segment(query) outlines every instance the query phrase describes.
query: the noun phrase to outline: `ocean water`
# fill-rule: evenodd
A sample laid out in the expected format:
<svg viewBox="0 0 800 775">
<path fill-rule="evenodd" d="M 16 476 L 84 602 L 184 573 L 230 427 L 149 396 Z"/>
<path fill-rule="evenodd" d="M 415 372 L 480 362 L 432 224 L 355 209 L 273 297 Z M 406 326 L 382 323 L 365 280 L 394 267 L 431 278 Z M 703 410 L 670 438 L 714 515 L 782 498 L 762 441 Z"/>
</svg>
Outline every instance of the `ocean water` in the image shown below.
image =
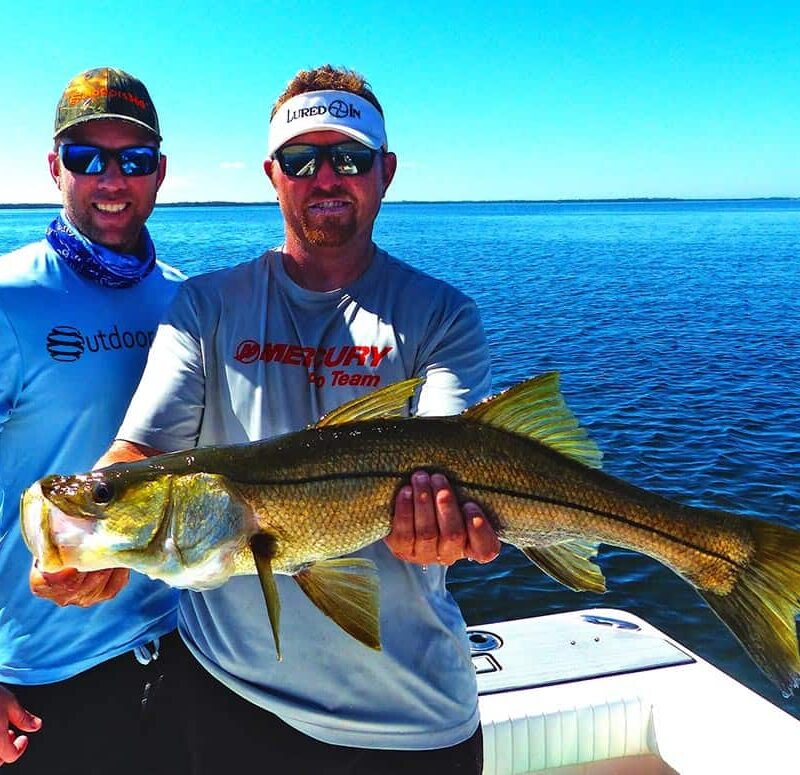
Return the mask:
<svg viewBox="0 0 800 775">
<path fill-rule="evenodd" d="M 604 452 L 604 469 L 630 482 L 693 505 L 728 509 L 800 528 L 800 201 L 565 203 L 385 204 L 376 226 L 376 241 L 399 257 L 462 288 L 478 301 L 492 349 L 494 387 L 498 390 L 541 371 L 559 370 L 566 400 Z M 620 607 L 638 614 L 799 718 L 800 700 L 781 698 L 690 586 L 655 561 L 630 552 L 604 547 L 599 558 L 610 588 L 604 596 L 570 592 L 542 574 L 514 549 L 507 546 L 498 561 L 484 567 L 464 562 L 450 571 L 450 586 L 470 625 L 592 606 Z M 251 258 L 281 241 L 281 217 L 275 206 L 158 208 L 149 222 L 160 256 L 191 275 Z M 40 237 L 54 210 L 0 210 L 0 253 Z"/>
</svg>

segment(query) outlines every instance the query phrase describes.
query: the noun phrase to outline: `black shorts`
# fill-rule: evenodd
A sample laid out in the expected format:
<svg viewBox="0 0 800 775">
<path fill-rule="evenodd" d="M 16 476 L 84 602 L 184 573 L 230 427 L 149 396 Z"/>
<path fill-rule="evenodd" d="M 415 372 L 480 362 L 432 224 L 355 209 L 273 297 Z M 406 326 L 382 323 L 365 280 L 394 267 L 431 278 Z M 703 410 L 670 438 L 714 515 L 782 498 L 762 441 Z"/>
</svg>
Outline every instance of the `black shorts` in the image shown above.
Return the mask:
<svg viewBox="0 0 800 775">
<path fill-rule="evenodd" d="M 188 757 L 182 745 L 182 736 L 174 723 L 173 687 L 169 666 L 173 659 L 186 653 L 176 632 L 160 638 L 160 657 L 146 666 L 139 663 L 132 652 L 128 652 L 64 681 L 34 686 L 5 684 L 24 707 L 42 719 L 42 729 L 29 735 L 29 747 L 17 762 L 7 766 L 11 775 L 150 775 L 188 775 Z"/>
<path fill-rule="evenodd" d="M 236 773 L 290 773 L 296 775 L 478 775 L 482 772 L 483 749 L 480 725 L 471 738 L 455 746 L 442 749 L 404 751 L 354 748 L 327 744 L 302 734 L 272 714 L 237 695 L 212 676 L 193 658 L 180 660 L 180 693 L 182 697 L 180 716 L 185 724 L 186 741 L 190 752 L 192 775 L 232 775 Z"/>
</svg>

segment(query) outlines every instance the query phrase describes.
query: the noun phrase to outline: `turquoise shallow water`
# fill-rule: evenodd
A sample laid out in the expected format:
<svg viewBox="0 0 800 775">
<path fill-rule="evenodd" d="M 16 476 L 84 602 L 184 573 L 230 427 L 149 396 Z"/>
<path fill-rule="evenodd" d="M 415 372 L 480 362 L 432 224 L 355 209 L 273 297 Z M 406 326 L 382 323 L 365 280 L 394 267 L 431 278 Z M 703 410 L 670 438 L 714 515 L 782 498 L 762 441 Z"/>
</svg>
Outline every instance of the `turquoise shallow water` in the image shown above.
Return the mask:
<svg viewBox="0 0 800 775">
<path fill-rule="evenodd" d="M 498 390 L 541 371 L 558 369 L 568 402 L 605 453 L 605 470 L 634 483 L 694 505 L 724 508 L 800 527 L 800 249 L 800 201 L 537 204 L 385 204 L 376 228 L 376 241 L 394 254 L 468 291 L 480 305 L 491 344 L 495 386 Z M 605 596 L 572 593 L 544 576 L 510 547 L 489 567 L 464 564 L 451 570 L 451 588 L 471 624 L 597 605 L 623 607 L 643 617 L 800 718 L 800 701 L 784 699 L 758 672 L 733 639 L 689 586 L 654 561 L 628 552 L 605 548 L 600 557 L 610 588 Z M 252 206 L 236 208 L 158 208 L 150 221 L 160 257 L 192 274 L 250 258 L 281 241 L 281 222 L 277 207 Z M 0 252 L 40 237 L 54 210 L 0 210 Z"/>
</svg>

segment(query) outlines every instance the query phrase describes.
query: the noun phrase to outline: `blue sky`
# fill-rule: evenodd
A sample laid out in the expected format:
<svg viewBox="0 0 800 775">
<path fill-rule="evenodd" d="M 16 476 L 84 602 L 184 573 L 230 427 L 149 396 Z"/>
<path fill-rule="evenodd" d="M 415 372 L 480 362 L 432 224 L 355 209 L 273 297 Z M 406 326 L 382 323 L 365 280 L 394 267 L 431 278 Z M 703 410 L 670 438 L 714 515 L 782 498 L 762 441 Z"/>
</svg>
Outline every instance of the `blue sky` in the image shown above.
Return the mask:
<svg viewBox="0 0 800 775">
<path fill-rule="evenodd" d="M 66 82 L 80 70 L 109 64 L 131 71 L 146 83 L 159 111 L 169 170 L 160 201 L 274 201 L 262 168 L 270 104 L 297 70 L 328 62 L 365 73 L 385 108 L 389 141 L 400 162 L 389 200 L 552 199 L 652 196 L 703 197 L 800 196 L 800 2 L 629 2 L 431 2 L 316 2 L 221 0 L 68 3 L 48 1 L 6 4 L 0 52 L 3 109 L 0 133 L 0 202 L 53 202 L 59 199 L 46 168 L 55 105 Z"/>
</svg>

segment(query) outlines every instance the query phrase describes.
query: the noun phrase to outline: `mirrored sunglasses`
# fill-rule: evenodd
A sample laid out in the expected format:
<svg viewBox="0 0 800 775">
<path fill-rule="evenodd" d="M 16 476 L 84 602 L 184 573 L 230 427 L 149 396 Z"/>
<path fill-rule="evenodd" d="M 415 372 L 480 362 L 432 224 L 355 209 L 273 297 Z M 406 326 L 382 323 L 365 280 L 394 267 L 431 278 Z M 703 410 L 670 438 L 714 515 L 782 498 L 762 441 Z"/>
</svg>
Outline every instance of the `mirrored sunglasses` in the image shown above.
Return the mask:
<svg viewBox="0 0 800 775">
<path fill-rule="evenodd" d="M 337 175 L 350 176 L 365 174 L 372 168 L 377 151 L 355 141 L 326 145 L 296 144 L 285 145 L 274 153 L 284 174 L 291 177 L 313 177 L 317 172 L 324 159 L 328 159 Z"/>
<path fill-rule="evenodd" d="M 108 149 L 97 146 L 70 143 L 60 145 L 59 150 L 59 156 L 65 168 L 71 172 L 83 175 L 98 175 L 104 173 L 107 168 L 110 159 L 115 159 L 123 176 L 144 176 L 152 174 L 157 170 L 161 152 L 156 148 L 148 146 L 133 146 L 117 149 Z"/>
</svg>

